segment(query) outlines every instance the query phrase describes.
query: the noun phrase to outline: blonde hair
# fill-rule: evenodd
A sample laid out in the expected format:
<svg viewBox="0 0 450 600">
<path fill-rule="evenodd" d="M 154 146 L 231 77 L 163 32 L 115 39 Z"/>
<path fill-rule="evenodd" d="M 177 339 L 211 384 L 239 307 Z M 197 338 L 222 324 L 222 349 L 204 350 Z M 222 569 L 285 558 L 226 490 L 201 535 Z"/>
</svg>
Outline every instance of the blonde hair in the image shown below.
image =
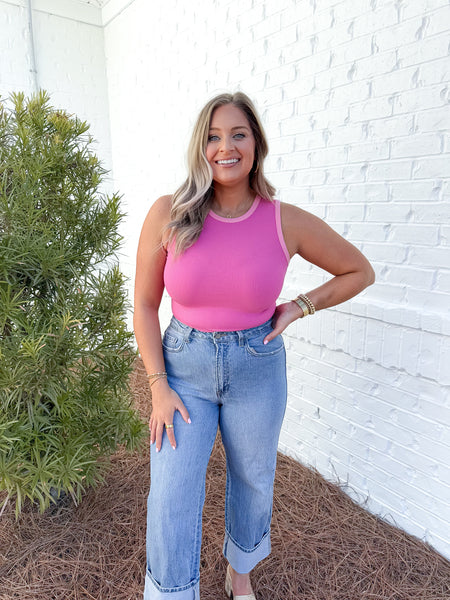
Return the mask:
<svg viewBox="0 0 450 600">
<path fill-rule="evenodd" d="M 227 104 L 232 104 L 242 110 L 248 121 L 255 140 L 255 150 L 254 163 L 249 175 L 249 184 L 251 189 L 262 198 L 273 200 L 275 189 L 265 177 L 263 171 L 263 162 L 268 153 L 268 145 L 264 130 L 254 105 L 248 96 L 241 92 L 232 94 L 226 93 L 215 96 L 202 109 L 195 124 L 189 145 L 187 157 L 188 167 L 188 176 L 184 183 L 177 189 L 172 198 L 171 221 L 168 225 L 169 232 L 169 242 L 175 239 L 175 253 L 180 254 L 197 240 L 202 230 L 205 219 L 209 211 L 214 193 L 212 169 L 206 157 L 205 151 L 208 139 L 210 125 L 213 114 L 216 109 Z"/>
</svg>

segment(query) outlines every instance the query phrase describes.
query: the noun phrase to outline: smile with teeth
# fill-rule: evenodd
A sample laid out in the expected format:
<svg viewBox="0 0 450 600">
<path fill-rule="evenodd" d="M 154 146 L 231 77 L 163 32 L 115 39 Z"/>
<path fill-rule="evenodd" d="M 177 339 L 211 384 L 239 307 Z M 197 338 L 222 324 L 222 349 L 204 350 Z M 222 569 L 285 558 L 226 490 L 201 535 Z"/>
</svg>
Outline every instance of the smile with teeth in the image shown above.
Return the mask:
<svg viewBox="0 0 450 600">
<path fill-rule="evenodd" d="M 238 162 L 241 159 L 235 158 L 232 159 L 222 160 L 215 161 L 218 163 L 216 164 L 223 165 L 234 164 Z"/>
</svg>

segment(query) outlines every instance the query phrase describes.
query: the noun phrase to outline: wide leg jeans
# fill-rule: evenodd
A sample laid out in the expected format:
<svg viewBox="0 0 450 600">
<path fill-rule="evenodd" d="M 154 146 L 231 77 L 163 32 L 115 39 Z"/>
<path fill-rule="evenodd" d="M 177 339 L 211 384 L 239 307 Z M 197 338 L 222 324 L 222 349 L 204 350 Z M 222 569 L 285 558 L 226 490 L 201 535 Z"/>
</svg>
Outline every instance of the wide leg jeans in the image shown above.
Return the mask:
<svg viewBox="0 0 450 600">
<path fill-rule="evenodd" d="M 174 452 L 165 434 L 160 452 L 156 453 L 155 444 L 151 449 L 151 485 L 148 500 L 147 523 L 147 562 L 144 600 L 199 600 L 199 568 L 206 469 L 219 426 L 226 455 L 227 473 L 225 505 L 225 526 L 224 555 L 236 571 L 246 573 L 270 553 L 270 527 L 277 446 L 286 404 L 286 365 L 284 343 L 280 335 L 264 346 L 263 339 L 272 330 L 270 320 L 259 327 L 232 332 L 205 332 L 194 329 L 173 318 L 163 337 L 163 349 L 169 385 L 177 392 L 189 411 L 192 424 L 186 424 L 177 411 L 174 416 L 174 429 L 178 445 Z"/>
</svg>

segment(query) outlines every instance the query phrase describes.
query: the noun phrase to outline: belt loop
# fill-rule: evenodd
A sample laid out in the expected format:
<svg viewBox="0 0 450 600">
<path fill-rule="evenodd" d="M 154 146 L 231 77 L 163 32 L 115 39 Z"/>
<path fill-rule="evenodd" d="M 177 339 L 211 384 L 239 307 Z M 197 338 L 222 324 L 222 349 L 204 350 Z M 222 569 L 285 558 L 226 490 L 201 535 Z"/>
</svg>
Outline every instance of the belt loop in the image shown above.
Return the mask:
<svg viewBox="0 0 450 600">
<path fill-rule="evenodd" d="M 185 342 L 188 342 L 189 340 L 190 335 L 193 329 L 193 328 L 188 326 L 184 329 L 183 334 L 183 338 Z"/>
<path fill-rule="evenodd" d="M 242 331 L 238 330 L 237 332 L 239 340 L 239 347 L 243 347 L 245 342 L 245 337 Z"/>
</svg>

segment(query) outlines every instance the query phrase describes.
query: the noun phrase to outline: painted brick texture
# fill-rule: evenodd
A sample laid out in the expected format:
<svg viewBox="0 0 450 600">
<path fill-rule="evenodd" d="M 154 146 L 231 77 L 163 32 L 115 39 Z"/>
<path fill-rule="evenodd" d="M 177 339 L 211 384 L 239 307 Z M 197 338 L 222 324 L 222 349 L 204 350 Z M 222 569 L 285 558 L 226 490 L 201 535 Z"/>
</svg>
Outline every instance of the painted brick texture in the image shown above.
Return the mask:
<svg viewBox="0 0 450 600">
<path fill-rule="evenodd" d="M 104 49 L 104 33 L 101 23 L 101 12 L 86 4 L 73 2 L 69 0 L 33 0 L 33 25 L 38 86 L 50 92 L 52 104 L 77 115 L 91 124 L 91 134 L 98 143 L 96 149 L 106 168 L 112 167 L 110 130 Z M 23 91 L 27 96 L 34 91 L 27 15 L 24 0 L 0 0 L 0 95 L 6 99 L 11 92 Z M 106 182 L 105 190 L 111 191 L 111 182 Z"/>
<path fill-rule="evenodd" d="M 363 251 L 372 262 L 377 274 L 377 283 L 355 300 L 294 324 L 287 330 L 289 401 L 279 448 L 318 469 L 326 476 L 348 482 L 350 494 L 368 501 L 369 508 L 434 544 L 441 551 L 450 555 L 448 440 L 449 364 L 449 167 L 448 3 L 443 0 L 396 3 L 389 1 L 251 1 L 199 2 L 196 6 L 172 0 L 154 9 L 137 0 L 105 27 L 115 174 L 137 212 L 127 231 L 135 236 L 151 201 L 170 191 L 184 178 L 183 158 L 194 117 L 206 99 L 219 91 L 242 89 L 255 99 L 263 118 L 272 151 L 266 165 L 268 176 L 278 188 L 280 198 L 314 212 Z M 284 300 L 324 282 L 324 274 L 300 259 L 293 259 L 282 295 Z M 136 123 L 124 122 L 123 113 L 132 106 Z M 131 258 L 137 243 L 130 243 Z"/>
</svg>

